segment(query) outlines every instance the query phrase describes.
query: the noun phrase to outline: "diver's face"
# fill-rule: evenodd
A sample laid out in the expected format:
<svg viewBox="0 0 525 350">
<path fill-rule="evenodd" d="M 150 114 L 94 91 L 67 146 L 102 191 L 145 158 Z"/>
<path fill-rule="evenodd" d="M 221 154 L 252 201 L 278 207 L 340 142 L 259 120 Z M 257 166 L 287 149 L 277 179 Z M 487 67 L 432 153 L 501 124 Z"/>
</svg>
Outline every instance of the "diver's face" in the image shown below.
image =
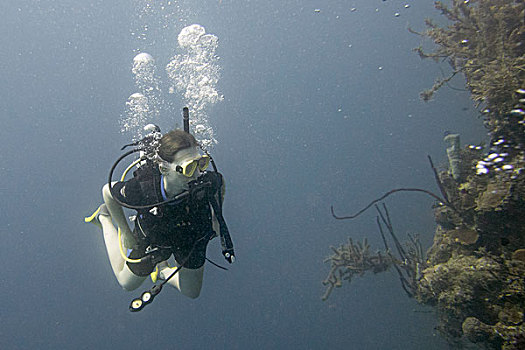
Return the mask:
<svg viewBox="0 0 525 350">
<path fill-rule="evenodd" d="M 160 170 L 163 175 L 168 178 L 168 181 L 183 182 L 189 182 L 196 179 L 197 177 L 201 175 L 200 169 L 197 167 L 194 172 L 191 176 L 187 176 L 178 171 L 183 165 L 195 159 L 197 159 L 201 156 L 197 147 L 193 148 L 182 149 L 175 154 L 174 161 L 170 163 L 163 163 L 159 165 Z"/>
</svg>

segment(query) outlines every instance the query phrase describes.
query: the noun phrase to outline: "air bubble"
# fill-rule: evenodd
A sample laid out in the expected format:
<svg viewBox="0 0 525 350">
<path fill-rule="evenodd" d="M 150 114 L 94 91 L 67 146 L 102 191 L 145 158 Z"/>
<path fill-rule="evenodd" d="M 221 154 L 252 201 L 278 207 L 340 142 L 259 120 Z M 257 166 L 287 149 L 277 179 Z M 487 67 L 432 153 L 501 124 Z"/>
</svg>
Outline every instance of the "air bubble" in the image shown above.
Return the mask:
<svg viewBox="0 0 525 350">
<path fill-rule="evenodd" d="M 189 107 L 193 130 L 197 139 L 204 148 L 208 149 L 217 142 L 214 136 L 214 132 L 208 121 L 207 110 L 211 105 L 223 100 L 223 96 L 217 91 L 217 86 L 220 75 L 220 68 L 217 63 L 219 58 L 215 55 L 218 44 L 218 37 L 212 34 L 206 34 L 205 28 L 195 23 L 182 29 L 178 37 L 178 43 L 185 53 L 174 56 L 165 68 L 171 84 L 169 88 L 170 93 L 177 92 L 181 94 L 185 105 Z"/>
</svg>

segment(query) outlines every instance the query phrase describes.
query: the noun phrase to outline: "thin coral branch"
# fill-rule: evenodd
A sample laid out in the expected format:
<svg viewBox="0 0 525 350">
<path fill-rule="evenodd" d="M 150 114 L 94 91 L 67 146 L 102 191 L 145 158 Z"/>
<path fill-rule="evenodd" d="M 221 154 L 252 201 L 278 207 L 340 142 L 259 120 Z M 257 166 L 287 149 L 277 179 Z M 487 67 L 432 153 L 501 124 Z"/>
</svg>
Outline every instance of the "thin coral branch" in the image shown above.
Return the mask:
<svg viewBox="0 0 525 350">
<path fill-rule="evenodd" d="M 429 191 L 423 189 L 415 188 L 400 188 L 394 189 L 389 191 L 382 196 L 376 199 L 371 202 L 365 207 L 356 213 L 352 215 L 344 216 L 340 216 L 336 215 L 332 204 L 331 209 L 332 216 L 336 219 L 341 220 L 352 219 L 357 217 L 367 210 L 375 204 L 383 200 L 389 196 L 397 192 L 419 192 L 424 193 L 432 197 L 442 203 L 446 203 L 448 202 L 433 193 Z"/>
<path fill-rule="evenodd" d="M 375 205 L 375 207 L 381 219 L 387 228 L 392 238 L 400 256 L 402 261 L 404 261 L 407 259 L 407 255 L 405 251 L 396 236 L 394 232 L 392 224 L 385 204 L 383 202 L 383 207 L 384 213 L 382 212 L 381 211 L 377 205 Z"/>
<path fill-rule="evenodd" d="M 401 283 L 403 289 L 409 297 L 413 297 L 415 289 L 415 283 L 411 277 L 415 275 L 408 270 L 407 269 L 408 265 L 407 261 L 408 259 L 404 250 L 400 244 L 395 234 L 387 211 L 386 206 L 384 206 L 385 213 L 383 214 L 380 210 L 376 204 L 376 209 L 380 215 L 376 219 L 377 223 L 383 239 L 386 248 L 386 252 L 392 261 L 397 262 L 393 264 Z M 384 225 L 386 226 L 395 242 L 396 248 L 401 257 L 401 261 L 400 261 L 394 257 L 387 245 L 383 230 L 379 217 L 380 217 Z M 406 278 L 403 272 L 404 270 L 407 275 Z M 403 270 L 400 266 L 404 266 Z"/>
<path fill-rule="evenodd" d="M 352 219 L 357 217 L 374 205 L 379 202 L 383 200 L 389 196 L 397 192 L 419 192 L 424 193 L 432 197 L 437 200 L 444 205 L 449 206 L 454 212 L 458 212 L 448 199 L 447 194 L 435 168 L 431 158 L 428 154 L 428 158 L 433 172 L 440 191 L 444 198 L 442 198 L 435 194 L 427 190 L 416 188 L 399 188 L 391 190 L 386 193 L 382 196 L 374 200 L 362 209 L 356 213 L 352 215 L 344 216 L 340 216 L 336 215 L 334 209 L 333 205 L 331 205 L 331 213 L 334 218 L 340 220 Z"/>
<path fill-rule="evenodd" d="M 443 202 L 449 206 L 451 206 L 447 193 L 444 188 L 444 186 L 440 179 L 437 171 L 430 155 L 427 155 L 429 162 L 435 178 L 436 182 L 441 193 L 444 199 L 442 202 Z"/>
<path fill-rule="evenodd" d="M 385 247 L 385 249 L 388 253 L 389 249 L 388 245 L 386 239 L 386 238 L 383 231 L 380 221 L 379 216 L 376 216 L 376 221 L 379 228 L 380 233 Z"/>
</svg>

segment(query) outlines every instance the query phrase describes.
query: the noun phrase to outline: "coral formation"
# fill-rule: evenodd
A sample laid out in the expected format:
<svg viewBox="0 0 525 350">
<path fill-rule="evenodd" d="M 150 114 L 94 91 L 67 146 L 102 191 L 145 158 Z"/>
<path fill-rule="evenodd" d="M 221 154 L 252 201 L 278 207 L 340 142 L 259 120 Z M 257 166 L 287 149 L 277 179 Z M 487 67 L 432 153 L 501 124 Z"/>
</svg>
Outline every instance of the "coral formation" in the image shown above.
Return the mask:
<svg viewBox="0 0 525 350">
<path fill-rule="evenodd" d="M 427 30 L 421 34 L 411 29 L 411 32 L 430 38 L 438 45 L 434 52 L 425 52 L 420 46 L 414 50 L 423 58 L 431 58 L 437 61 L 446 60 L 452 68 L 452 73 L 447 77 L 438 79 L 432 88 L 421 93 L 421 98 L 426 101 L 430 100 L 437 91 L 459 73 L 464 74 L 466 87 L 471 93 L 472 98 L 482 106 L 485 124 L 494 138 L 505 134 L 504 142 L 511 145 L 523 144 L 525 132 L 525 109 L 515 105 L 525 103 L 525 90 L 523 90 L 525 77 L 525 2 L 521 0 L 452 0 L 452 5 L 448 7 L 438 0 L 435 5 L 451 23 L 448 27 L 439 27 L 431 19 L 426 20 Z"/>
<path fill-rule="evenodd" d="M 452 346 L 463 347 L 468 341 L 488 349 L 525 349 L 525 194 L 525 0 L 452 0 L 447 8 L 440 0 L 434 4 L 451 23 L 445 27 L 440 27 L 430 20 L 426 21 L 428 29 L 423 33 L 412 32 L 433 39 L 437 49 L 429 53 L 420 48 L 415 49 L 421 57 L 447 61 L 453 69 L 451 75 L 438 80 L 434 86 L 420 95 L 425 100 L 431 99 L 434 93 L 458 74 L 464 74 L 467 89 L 471 92 L 473 100 L 479 102 L 490 139 L 489 146 L 471 145 L 461 148 L 458 134 L 446 138 L 449 168 L 435 174 L 443 199 L 421 189 L 438 200 L 434 207 L 436 226 L 433 243 L 423 260 L 423 254 L 405 255 L 387 221 L 383 220 L 395 242 L 399 258 L 394 258 L 385 242 L 386 256 L 391 258 L 390 265 L 398 270 L 403 287 L 409 296 L 421 303 L 433 306 L 437 311 L 439 319 L 438 328 Z M 362 212 L 352 216 L 335 218 L 348 219 L 357 216 Z M 328 262 L 341 261 L 330 257 Z"/>
<path fill-rule="evenodd" d="M 388 211 L 383 203 L 383 211 L 375 204 L 378 215 L 376 220 L 385 248 L 385 252 L 378 251 L 374 256 L 370 252 L 370 247 L 366 238 L 364 239 L 363 244 L 354 244 L 350 237 L 348 243 L 337 248 L 331 247 L 335 254 L 328 257 L 324 262 L 330 262 L 331 268 L 327 278 L 322 282 L 327 288 L 321 300 L 327 300 L 334 288 L 335 287 L 342 287 L 343 280 L 351 281 L 354 276 L 362 276 L 365 272 L 370 271 L 377 273 L 387 271 L 390 267 L 394 267 L 398 274 L 402 287 L 409 296 L 413 297 L 417 290 L 417 282 L 425 265 L 423 258 L 423 251 L 418 236 L 409 235 L 409 241 L 403 246 L 396 237 Z M 388 245 L 384 230 L 385 227 L 394 243 L 398 256 L 395 255 Z"/>
<path fill-rule="evenodd" d="M 326 300 L 334 288 L 342 287 L 343 280 L 350 281 L 355 275 L 362 276 L 365 272 L 370 271 L 377 273 L 387 270 L 393 263 L 391 257 L 386 254 L 379 251 L 373 255 L 370 252 L 370 247 L 366 239 L 361 243 L 354 243 L 350 237 L 347 244 L 342 244 L 339 248 L 331 247 L 334 253 L 324 261 L 331 263 L 331 268 L 327 278 L 322 282 L 327 288 L 325 293 L 321 299 Z"/>
<path fill-rule="evenodd" d="M 521 310 L 525 309 L 525 198 L 525 173 L 523 169 L 523 148 L 516 146 L 506 148 L 505 160 L 485 167 L 486 171 L 479 172 L 479 162 L 499 151 L 493 141 L 487 157 L 473 146 L 467 146 L 459 152 L 460 165 L 463 169 L 464 180 L 456 180 L 450 171 L 444 170 L 438 174 L 451 205 L 436 205 L 435 212 L 437 226 L 432 247 L 427 251 L 426 265 L 417 284 L 418 288 L 414 296 L 419 302 L 433 306 L 438 310 L 440 331 L 451 343 L 461 347 L 466 340 L 490 349 L 519 349 L 525 345 L 525 319 Z M 506 164 L 509 171 L 504 170 Z M 504 134 L 497 138 L 508 136 Z"/>
<path fill-rule="evenodd" d="M 491 140 L 489 147 L 483 153 L 483 147 L 471 145 L 454 154 L 455 164 L 449 164 L 449 171 L 440 172 L 440 179 L 455 210 L 443 205 L 435 209 L 437 227 L 432 247 L 427 251 L 427 267 L 423 272 L 418 291 L 415 296 L 418 301 L 436 306 L 440 319 L 440 329 L 452 344 L 460 344 L 463 338 L 487 348 L 519 349 L 525 345 L 525 329 L 523 311 L 525 304 L 525 249 L 525 119 L 525 2 L 521 0 L 453 0 L 448 7 L 439 1 L 434 4 L 451 23 L 448 27 L 440 27 L 429 20 L 425 21 L 429 30 L 421 34 L 432 39 L 437 45 L 435 51 L 428 54 L 420 48 L 415 49 L 422 58 L 445 59 L 453 70 L 449 77 L 438 80 L 432 88 L 422 93 L 422 99 L 427 100 L 456 74 L 462 73 L 473 100 L 479 102 Z M 463 176 L 456 176 L 459 171 Z"/>
<path fill-rule="evenodd" d="M 460 138 L 459 134 L 453 134 L 449 133 L 444 137 L 444 141 L 448 143 L 449 147 L 448 146 L 446 150 L 449 163 L 449 168 L 451 173 L 454 180 L 459 181 L 462 179 L 460 155 Z"/>
<path fill-rule="evenodd" d="M 475 230 L 467 228 L 458 228 L 460 229 L 455 229 L 447 232 L 449 236 L 452 240 L 454 242 L 458 242 L 465 245 L 471 245 L 476 243 L 479 237 L 479 235 Z"/>
<path fill-rule="evenodd" d="M 513 260 L 518 260 L 524 262 L 525 262 L 525 249 L 521 248 L 523 249 L 518 249 L 513 252 L 512 257 Z"/>
<path fill-rule="evenodd" d="M 435 2 L 435 6 L 452 23 L 446 28 L 440 27 L 428 18 L 426 24 L 428 28 L 424 35 L 432 39 L 437 45 L 435 52 L 427 53 L 420 47 L 415 49 L 422 58 L 432 58 L 436 60 L 447 60 L 453 70 L 452 76 L 459 72 L 466 76 L 467 88 L 471 91 L 473 100 L 486 103 L 488 108 L 500 114 L 511 109 L 510 101 L 514 91 L 521 87 L 525 74 L 525 26 L 524 22 L 525 12 L 525 3 L 520 0 L 472 0 L 468 1 L 460 0 L 452 0 L 452 4 L 449 8 L 441 1 Z M 433 88 L 422 94 L 423 99 L 429 99 L 448 79 L 439 79 Z"/>
</svg>

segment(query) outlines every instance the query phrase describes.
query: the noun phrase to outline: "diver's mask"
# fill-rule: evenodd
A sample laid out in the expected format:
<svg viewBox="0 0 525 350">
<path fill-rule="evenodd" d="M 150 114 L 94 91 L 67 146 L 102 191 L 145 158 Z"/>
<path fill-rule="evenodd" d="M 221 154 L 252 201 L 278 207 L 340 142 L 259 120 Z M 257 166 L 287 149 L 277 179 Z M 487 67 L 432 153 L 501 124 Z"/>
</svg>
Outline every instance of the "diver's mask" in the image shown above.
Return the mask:
<svg viewBox="0 0 525 350">
<path fill-rule="evenodd" d="M 207 155 L 203 155 L 199 157 L 185 162 L 180 165 L 176 165 L 175 168 L 176 171 L 187 177 L 192 177 L 195 172 L 197 168 L 202 172 L 206 170 L 209 165 L 210 161 L 210 157 Z"/>
<path fill-rule="evenodd" d="M 165 171 L 175 171 L 183 175 L 183 176 L 191 178 L 194 174 L 197 168 L 202 172 L 208 168 L 210 161 L 210 157 L 207 155 L 201 155 L 201 156 L 188 160 L 180 164 L 176 164 L 170 163 L 161 159 L 159 163 L 161 168 Z"/>
</svg>

